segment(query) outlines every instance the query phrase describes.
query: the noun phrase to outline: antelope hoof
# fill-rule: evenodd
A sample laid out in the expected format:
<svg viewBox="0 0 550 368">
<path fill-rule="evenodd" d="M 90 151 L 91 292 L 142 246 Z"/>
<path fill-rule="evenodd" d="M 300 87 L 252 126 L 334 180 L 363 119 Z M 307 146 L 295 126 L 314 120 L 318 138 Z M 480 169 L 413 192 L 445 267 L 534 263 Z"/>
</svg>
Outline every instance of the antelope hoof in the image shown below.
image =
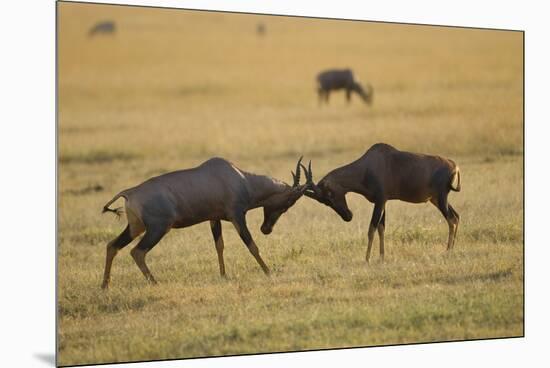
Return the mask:
<svg viewBox="0 0 550 368">
<path fill-rule="evenodd" d="M 105 281 L 104 281 L 101 286 L 102 291 L 103 290 L 107 290 L 109 286 L 109 282 Z"/>
</svg>

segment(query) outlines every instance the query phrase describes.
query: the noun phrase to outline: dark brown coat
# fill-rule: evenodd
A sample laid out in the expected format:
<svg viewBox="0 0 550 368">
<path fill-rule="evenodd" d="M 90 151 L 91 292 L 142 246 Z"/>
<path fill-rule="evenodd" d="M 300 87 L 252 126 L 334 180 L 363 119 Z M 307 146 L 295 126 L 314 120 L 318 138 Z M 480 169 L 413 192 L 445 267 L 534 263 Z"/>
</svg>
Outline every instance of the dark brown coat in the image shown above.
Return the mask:
<svg viewBox="0 0 550 368">
<path fill-rule="evenodd" d="M 330 92 L 344 89 L 346 93 L 346 99 L 348 103 L 351 101 L 351 94 L 355 93 L 361 97 L 364 102 L 370 105 L 372 103 L 374 90 L 369 84 L 366 84 L 364 88 L 355 78 L 353 72 L 349 69 L 331 69 L 319 73 L 316 78 L 317 84 L 317 90 L 320 103 L 324 102 L 328 104 Z"/>
<path fill-rule="evenodd" d="M 299 185 L 300 175 L 300 161 L 298 161 L 293 186 L 267 176 L 253 174 L 241 170 L 231 163 L 221 158 L 213 158 L 194 168 L 172 172 L 152 178 L 134 187 L 120 192 L 104 206 L 103 212 L 121 213 L 120 208 L 110 210 L 109 206 L 120 197 L 125 198 L 125 210 L 128 223 L 126 228 L 118 237 L 108 244 L 103 288 L 109 287 L 111 264 L 117 252 L 143 233 L 145 234 L 131 253 L 138 266 L 148 280 L 157 283 L 145 263 L 145 256 L 161 239 L 170 229 L 187 227 L 206 221 L 210 221 L 218 255 L 220 274 L 225 277 L 225 269 L 223 257 L 223 241 L 221 231 L 221 220 L 228 221 L 234 225 L 242 239 L 265 273 L 269 274 L 269 270 L 260 256 L 259 251 L 248 230 L 245 215 L 248 210 L 260 207 L 264 208 L 264 219 L 260 230 L 265 234 L 269 234 L 280 216 L 290 208 L 303 194 L 307 186 Z"/>
<path fill-rule="evenodd" d="M 447 221 L 449 226 L 448 250 L 453 246 L 459 221 L 459 215 L 447 201 L 449 190 L 460 191 L 460 172 L 458 166 L 451 160 L 436 156 L 400 151 L 387 144 L 379 143 L 372 146 L 364 155 L 354 162 L 334 170 L 329 173 L 315 185 L 311 191 L 307 191 L 305 195 L 329 206 L 339 214 L 344 221 L 351 221 L 353 214 L 349 209 L 345 197 L 346 193 L 353 192 L 363 195 L 367 200 L 375 204 L 368 234 L 368 243 L 366 259 L 369 260 L 374 234 L 378 230 L 380 241 L 380 252 L 382 259 L 384 255 L 385 206 L 387 200 L 400 200 L 412 203 L 421 203 L 429 201 L 439 209 Z"/>
</svg>

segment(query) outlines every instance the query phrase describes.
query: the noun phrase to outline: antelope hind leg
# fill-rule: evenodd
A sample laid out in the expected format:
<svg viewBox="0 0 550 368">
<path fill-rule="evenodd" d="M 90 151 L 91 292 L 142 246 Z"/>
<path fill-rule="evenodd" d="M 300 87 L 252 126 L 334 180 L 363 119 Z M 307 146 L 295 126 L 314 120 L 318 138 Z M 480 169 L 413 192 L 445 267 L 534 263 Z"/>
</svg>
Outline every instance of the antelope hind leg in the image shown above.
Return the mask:
<svg viewBox="0 0 550 368">
<path fill-rule="evenodd" d="M 126 246 L 134 239 L 131 235 L 130 226 L 128 225 L 119 236 L 112 241 L 108 243 L 106 251 L 106 260 L 103 280 L 102 285 L 102 289 L 107 289 L 110 283 L 110 277 L 112 265 L 113 260 L 116 255 L 118 251 Z"/>
<path fill-rule="evenodd" d="M 132 249 L 131 254 L 132 257 L 143 274 L 147 280 L 153 284 L 157 284 L 157 282 L 150 271 L 146 264 L 145 259 L 147 254 L 162 238 L 166 234 L 166 230 L 156 230 L 148 229 L 143 237 L 136 246 Z"/>
</svg>

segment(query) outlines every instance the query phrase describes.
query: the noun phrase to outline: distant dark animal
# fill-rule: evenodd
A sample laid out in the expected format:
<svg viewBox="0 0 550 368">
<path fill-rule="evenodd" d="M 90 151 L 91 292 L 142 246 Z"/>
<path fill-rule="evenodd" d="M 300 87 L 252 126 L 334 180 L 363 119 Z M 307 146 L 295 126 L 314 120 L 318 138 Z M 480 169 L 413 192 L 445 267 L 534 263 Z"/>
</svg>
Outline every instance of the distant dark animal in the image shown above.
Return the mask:
<svg viewBox="0 0 550 368">
<path fill-rule="evenodd" d="M 267 176 L 253 174 L 241 170 L 229 162 L 221 158 L 213 158 L 195 168 L 172 172 L 152 178 L 137 186 L 120 192 L 104 206 L 103 212 L 111 211 L 120 216 L 121 208 L 112 209 L 108 207 L 121 196 L 125 199 L 125 209 L 128 224 L 123 232 L 107 245 L 106 262 L 102 288 L 107 288 L 110 281 L 110 273 L 113 259 L 120 249 L 126 246 L 134 239 L 145 232 L 138 244 L 131 250 L 131 255 L 147 280 L 155 284 L 156 282 L 145 262 L 145 256 L 161 239 L 170 229 L 187 227 L 209 220 L 217 251 L 220 274 L 225 277 L 225 267 L 223 257 L 224 245 L 222 235 L 221 219 L 232 223 L 249 250 L 265 273 L 269 275 L 269 270 L 261 257 L 258 249 L 247 227 L 245 215 L 251 209 L 263 207 L 264 215 L 261 231 L 265 234 L 270 234 L 279 217 L 295 204 L 311 183 L 300 185 L 300 160 L 297 164 L 292 186 Z"/>
<path fill-rule="evenodd" d="M 266 27 L 264 23 L 258 23 L 256 29 L 256 33 L 260 36 L 264 36 L 266 33 Z"/>
<path fill-rule="evenodd" d="M 116 31 L 116 26 L 114 22 L 115 21 L 102 21 L 97 23 L 91 28 L 90 29 L 88 33 L 89 37 L 91 37 L 98 34 L 114 34 Z"/>
<path fill-rule="evenodd" d="M 353 72 L 349 69 L 335 69 L 324 71 L 318 74 L 316 79 L 317 81 L 317 89 L 320 105 L 323 101 L 328 104 L 330 91 L 344 89 L 346 93 L 346 99 L 348 103 L 351 101 L 351 96 L 352 92 L 358 94 L 366 104 L 372 105 L 374 91 L 371 85 L 367 83 L 364 88 L 354 77 Z"/>
<path fill-rule="evenodd" d="M 460 191 L 460 174 L 459 167 L 451 160 L 441 157 L 400 151 L 387 144 L 379 143 L 374 145 L 358 160 L 330 172 L 316 184 L 312 184 L 305 195 L 318 201 L 330 207 L 339 214 L 344 221 L 351 221 L 353 215 L 347 205 L 345 197 L 346 193 L 351 192 L 361 194 L 369 201 L 375 204 L 368 233 L 368 244 L 366 256 L 367 263 L 369 260 L 375 231 L 378 230 L 380 242 L 380 257 L 384 259 L 385 201 L 396 199 L 413 203 L 420 203 L 429 201 L 438 208 L 448 223 L 449 231 L 447 251 L 453 247 L 459 223 L 459 215 L 448 202 L 449 190 Z M 314 183 L 312 177 L 307 177 L 308 182 Z M 305 175 L 311 175 L 311 169 Z"/>
<path fill-rule="evenodd" d="M 94 184 L 96 185 L 90 185 L 84 188 L 78 189 L 70 189 L 64 192 L 66 193 L 76 195 L 84 195 L 95 192 L 100 192 L 104 190 L 104 187 L 98 184 Z"/>
</svg>

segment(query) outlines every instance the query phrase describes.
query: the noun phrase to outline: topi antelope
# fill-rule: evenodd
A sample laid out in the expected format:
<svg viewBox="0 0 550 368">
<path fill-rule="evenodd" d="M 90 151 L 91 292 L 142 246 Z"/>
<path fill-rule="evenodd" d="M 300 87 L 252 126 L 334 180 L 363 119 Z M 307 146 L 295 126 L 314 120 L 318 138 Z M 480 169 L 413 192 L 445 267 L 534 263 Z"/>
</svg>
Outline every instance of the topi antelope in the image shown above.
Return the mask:
<svg viewBox="0 0 550 368">
<path fill-rule="evenodd" d="M 447 198 L 450 190 L 460 192 L 460 172 L 458 167 L 453 161 L 441 157 L 400 151 L 387 144 L 379 143 L 374 145 L 359 159 L 349 164 L 333 170 L 315 185 L 311 176 L 311 167 L 306 173 L 307 179 L 311 184 L 305 195 L 329 206 L 340 215 L 343 220 L 347 222 L 351 221 L 353 216 L 347 205 L 345 197 L 346 193 L 351 192 L 361 194 L 369 201 L 375 204 L 368 232 L 368 244 L 365 261 L 369 261 L 375 231 L 378 231 L 380 243 L 380 256 L 383 261 L 384 255 L 385 206 L 386 201 L 395 199 L 413 203 L 420 203 L 429 201 L 439 209 L 448 223 L 449 231 L 447 250 L 452 248 L 455 240 L 459 222 L 459 215 L 449 203 Z"/>
<path fill-rule="evenodd" d="M 104 206 L 103 212 L 111 211 L 118 215 L 122 212 L 121 208 L 112 209 L 108 207 L 121 196 L 125 199 L 125 209 L 128 224 L 122 233 L 107 245 L 105 270 L 102 288 L 108 288 L 113 259 L 120 250 L 141 234 L 146 232 L 137 245 L 131 250 L 131 255 L 147 280 L 156 285 L 155 279 L 145 263 L 145 256 L 161 239 L 170 229 L 187 227 L 209 220 L 217 251 L 220 274 L 225 278 L 225 268 L 223 256 L 224 244 L 222 236 L 221 220 L 231 222 L 265 274 L 269 274 L 269 270 L 261 257 L 258 249 L 247 227 L 245 216 L 248 210 L 263 207 L 265 217 L 260 230 L 265 234 L 270 234 L 279 217 L 289 209 L 300 198 L 311 183 L 300 185 L 300 177 L 301 157 L 297 164 L 292 186 L 267 176 L 252 174 L 239 169 L 231 163 L 221 158 L 213 158 L 194 168 L 173 172 L 152 178 L 137 186 L 120 192 Z M 307 177 L 312 177 L 311 173 L 307 172 Z"/>
<path fill-rule="evenodd" d="M 116 30 L 116 26 L 114 22 L 110 21 L 106 20 L 108 21 L 102 21 L 97 23 L 91 28 L 90 29 L 87 36 L 91 37 L 97 34 L 114 34 Z"/>
<path fill-rule="evenodd" d="M 262 22 L 261 22 L 257 24 L 256 28 L 256 32 L 258 36 L 264 36 L 266 33 L 266 27 L 264 23 Z"/>
<path fill-rule="evenodd" d="M 345 89 L 346 93 L 346 99 L 349 104 L 352 92 L 357 93 L 363 100 L 366 104 L 372 104 L 373 95 L 374 91 L 371 85 L 366 84 L 364 89 L 355 79 L 353 73 L 350 69 L 334 69 L 332 70 L 327 70 L 322 72 L 317 75 L 317 88 L 319 99 L 319 103 L 323 103 L 323 99 L 328 105 L 330 91 L 336 90 Z"/>
</svg>

